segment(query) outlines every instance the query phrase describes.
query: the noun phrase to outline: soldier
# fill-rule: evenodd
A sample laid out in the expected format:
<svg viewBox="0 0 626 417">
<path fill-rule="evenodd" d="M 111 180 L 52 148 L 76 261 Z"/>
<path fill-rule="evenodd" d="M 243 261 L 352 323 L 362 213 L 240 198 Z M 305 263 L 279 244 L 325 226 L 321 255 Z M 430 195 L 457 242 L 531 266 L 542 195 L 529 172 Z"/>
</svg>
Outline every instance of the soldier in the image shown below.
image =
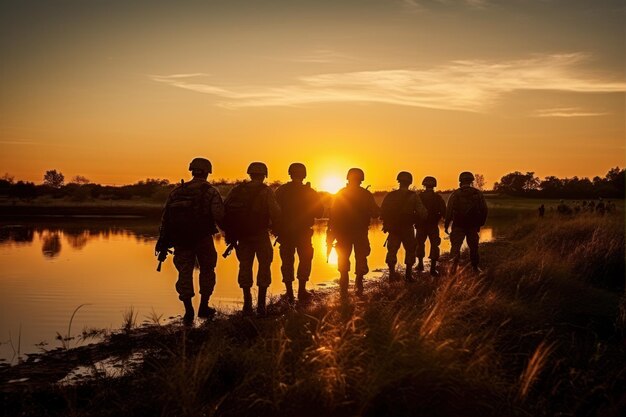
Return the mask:
<svg viewBox="0 0 626 417">
<path fill-rule="evenodd" d="M 545 205 L 543 204 L 541 204 L 538 209 L 539 217 L 542 218 L 544 217 L 545 213 Z"/>
<path fill-rule="evenodd" d="M 439 223 L 446 213 L 446 205 L 444 199 L 438 194 L 433 191 L 437 184 L 437 179 L 431 176 L 426 176 L 422 182 L 425 189 L 419 196 L 428 213 L 424 221 L 416 223 L 417 235 L 417 253 L 418 261 L 417 270 L 421 272 L 424 268 L 423 259 L 425 255 L 425 242 L 428 237 L 430 244 L 430 250 L 429 257 L 431 261 L 430 268 L 430 274 L 435 277 L 439 275 L 436 266 L 440 253 L 439 247 L 441 240 L 439 233 Z"/>
<path fill-rule="evenodd" d="M 472 267 L 474 271 L 478 272 L 479 258 L 478 250 L 479 238 L 479 229 L 485 224 L 488 210 L 483 194 L 477 189 L 471 186 L 474 180 L 474 175 L 470 172 L 462 172 L 459 177 L 460 187 L 452 193 L 448 201 L 445 222 L 445 233 L 450 235 L 451 245 L 451 255 L 453 259 L 452 273 L 456 272 L 460 256 L 460 251 L 464 240 L 466 240 L 470 251 L 470 258 Z M 452 232 L 448 231 L 451 221 L 452 223 Z"/>
<path fill-rule="evenodd" d="M 194 158 L 188 167 L 194 177 L 188 182 L 183 182 L 171 192 L 164 207 L 159 237 L 154 251 L 165 254 L 170 247 L 174 247 L 174 264 L 179 273 L 175 288 L 185 308 L 184 322 L 188 324 L 194 321 L 194 312 L 192 301 L 194 294 L 193 273 L 196 262 L 199 266 L 199 290 L 201 298 L 197 316 L 205 318 L 210 317 L 216 312 L 209 305 L 209 300 L 214 288 L 216 279 L 214 270 L 217 262 L 217 254 L 212 237 L 217 232 L 216 223 L 221 226 L 224 215 L 224 205 L 219 192 L 207 182 L 208 175 L 213 172 L 211 162 L 204 158 Z"/>
<path fill-rule="evenodd" d="M 238 283 L 243 292 L 244 301 L 243 310 L 244 314 L 252 314 L 252 303 L 251 288 L 253 284 L 253 266 L 255 255 L 258 261 L 257 283 L 258 291 L 257 314 L 264 317 L 266 310 L 266 301 L 267 289 L 271 282 L 271 263 L 273 259 L 273 249 L 269 234 L 270 228 L 276 228 L 279 220 L 280 210 L 273 191 L 263 182 L 268 174 L 267 166 L 261 162 L 252 162 L 246 170 L 252 180 L 235 186 L 228 195 L 225 201 L 226 214 L 224 224 L 227 244 L 234 246 L 239 263 Z"/>
<path fill-rule="evenodd" d="M 367 257 L 370 253 L 370 246 L 368 238 L 368 228 L 371 219 L 379 217 L 379 208 L 375 202 L 373 194 L 359 185 L 364 181 L 364 172 L 358 168 L 351 168 L 347 175 L 348 184 L 335 195 L 331 209 L 327 234 L 333 238 L 327 238 L 327 242 L 337 241 L 336 247 L 338 256 L 338 269 L 340 273 L 340 288 L 342 296 L 346 296 L 348 291 L 350 263 L 350 255 L 354 247 L 355 257 L 355 290 L 358 296 L 363 293 L 363 277 L 368 273 Z"/>
<path fill-rule="evenodd" d="M 601 196 L 598 198 L 598 202 L 596 205 L 596 212 L 602 216 L 605 214 L 606 210 L 606 206 Z"/>
<path fill-rule="evenodd" d="M 408 190 L 413 181 L 412 174 L 403 171 L 396 176 L 399 184 L 399 189 L 388 193 L 383 200 L 381 207 L 381 215 L 383 222 L 383 231 L 388 233 L 386 262 L 389 269 L 389 278 L 392 282 L 397 280 L 396 266 L 397 260 L 397 253 L 401 245 L 405 248 L 405 282 L 413 282 L 412 269 L 415 262 L 415 232 L 413 227 L 418 217 L 425 220 L 426 210 L 415 192 Z"/>
<path fill-rule="evenodd" d="M 288 172 L 292 180 L 276 189 L 276 199 L 281 209 L 281 216 L 278 240 L 280 244 L 281 270 L 286 290 L 286 295 L 291 303 L 294 299 L 293 289 L 295 253 L 297 252 L 299 260 L 297 272 L 298 285 L 298 300 L 303 301 L 311 297 L 306 288 L 306 284 L 309 279 L 314 250 L 311 241 L 313 232 L 312 227 L 316 218 L 322 217 L 324 208 L 317 192 L 311 188 L 310 183 L 302 184 L 307 175 L 306 167 L 300 163 L 294 163 L 289 166 Z"/>
</svg>

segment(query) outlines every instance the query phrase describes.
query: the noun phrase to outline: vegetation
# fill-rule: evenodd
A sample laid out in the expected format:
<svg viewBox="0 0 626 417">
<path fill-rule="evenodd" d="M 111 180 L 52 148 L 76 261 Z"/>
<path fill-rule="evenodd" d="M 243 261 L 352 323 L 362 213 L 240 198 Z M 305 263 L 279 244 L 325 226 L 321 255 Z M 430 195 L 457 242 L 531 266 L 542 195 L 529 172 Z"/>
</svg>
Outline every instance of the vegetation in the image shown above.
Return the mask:
<svg viewBox="0 0 626 417">
<path fill-rule="evenodd" d="M 385 279 L 369 282 L 365 297 L 342 302 L 333 291 L 319 297 L 312 304 L 294 309 L 278 301 L 271 305 L 268 319 L 252 319 L 237 315 L 219 318 L 191 330 L 177 324 L 130 330 L 113 335 L 97 349 L 127 360 L 141 351 L 144 359 L 138 365 L 122 359 L 126 371 L 109 376 L 92 362 L 94 377 L 75 384 L 36 383 L 34 375 L 26 389 L 3 389 L 4 410 L 7 415 L 141 416 L 148 415 L 205 416 L 317 416 L 322 415 L 407 416 L 549 416 L 554 415 L 623 416 L 626 378 L 626 303 L 624 299 L 624 222 L 621 216 L 577 216 L 564 218 L 551 217 L 520 222 L 505 239 L 482 245 L 485 271 L 478 276 L 465 271 L 435 279 L 423 275 L 415 285 L 389 284 Z M 13 380 L 46 363 L 50 354 L 39 357 L 39 364 L 27 363 L 0 371 Z M 88 362 L 98 356 L 80 348 L 62 353 Z M 56 362 L 67 365 L 70 356 L 61 356 Z M 127 322 L 134 322 L 132 310 L 127 316 Z"/>
</svg>

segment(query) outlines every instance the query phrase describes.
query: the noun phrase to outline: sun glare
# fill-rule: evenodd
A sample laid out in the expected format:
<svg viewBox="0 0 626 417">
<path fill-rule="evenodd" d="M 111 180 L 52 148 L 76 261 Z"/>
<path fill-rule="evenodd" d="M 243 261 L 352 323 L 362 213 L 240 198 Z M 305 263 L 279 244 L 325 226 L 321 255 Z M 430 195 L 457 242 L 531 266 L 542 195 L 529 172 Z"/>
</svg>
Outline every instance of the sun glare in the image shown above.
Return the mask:
<svg viewBox="0 0 626 417">
<path fill-rule="evenodd" d="M 333 194 L 340 190 L 345 185 L 345 181 L 341 178 L 336 176 L 328 176 L 323 178 L 320 184 L 320 188 L 322 191 L 326 191 Z"/>
</svg>

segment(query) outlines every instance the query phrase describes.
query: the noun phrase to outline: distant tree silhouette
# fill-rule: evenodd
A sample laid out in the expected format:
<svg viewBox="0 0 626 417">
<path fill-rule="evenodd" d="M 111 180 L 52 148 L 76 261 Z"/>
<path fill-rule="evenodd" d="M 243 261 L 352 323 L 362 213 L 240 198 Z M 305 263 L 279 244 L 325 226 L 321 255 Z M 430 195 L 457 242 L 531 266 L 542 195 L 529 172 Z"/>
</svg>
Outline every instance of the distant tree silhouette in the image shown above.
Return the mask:
<svg viewBox="0 0 626 417">
<path fill-rule="evenodd" d="M 77 175 L 72 178 L 71 183 L 81 185 L 89 184 L 90 182 L 90 180 L 84 176 L 78 175 Z"/>
<path fill-rule="evenodd" d="M 63 186 L 65 177 L 62 173 L 55 170 L 48 170 L 44 175 L 43 180 L 43 184 L 57 189 Z"/>
<path fill-rule="evenodd" d="M 500 182 L 496 182 L 494 185 L 494 190 L 500 192 L 513 195 L 520 195 L 536 189 L 538 188 L 540 183 L 539 179 L 534 176 L 534 172 L 528 172 L 524 174 L 518 171 L 506 175 L 501 178 Z"/>
<path fill-rule="evenodd" d="M 475 178 L 474 183 L 477 189 L 478 188 L 479 190 L 483 190 L 485 185 L 485 179 L 483 174 L 475 174 Z"/>
</svg>

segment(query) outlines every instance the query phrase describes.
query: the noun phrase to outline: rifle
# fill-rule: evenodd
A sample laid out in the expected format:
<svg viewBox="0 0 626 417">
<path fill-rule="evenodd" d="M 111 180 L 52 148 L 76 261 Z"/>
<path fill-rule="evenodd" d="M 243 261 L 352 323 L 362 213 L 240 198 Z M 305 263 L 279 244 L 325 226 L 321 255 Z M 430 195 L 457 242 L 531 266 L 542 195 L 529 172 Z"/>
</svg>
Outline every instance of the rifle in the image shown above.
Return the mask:
<svg viewBox="0 0 626 417">
<path fill-rule="evenodd" d="M 335 236 L 334 232 L 332 230 L 328 229 L 326 233 L 326 256 L 327 264 L 329 261 L 329 257 L 332 250 L 335 246 L 334 243 L 336 239 Z"/>
<path fill-rule="evenodd" d="M 386 247 L 388 243 L 389 238 L 389 234 L 383 244 L 383 247 Z"/>
<path fill-rule="evenodd" d="M 237 242 L 235 241 L 236 242 L 229 243 L 226 249 L 222 255 L 225 259 L 226 258 L 231 254 L 233 250 L 237 248 Z"/>
<path fill-rule="evenodd" d="M 168 255 L 169 254 L 173 254 L 173 251 L 172 251 L 168 249 L 167 249 L 159 251 L 155 251 L 155 255 L 157 256 L 158 264 L 156 270 L 156 271 L 160 273 L 162 264 L 166 259 Z"/>
</svg>

